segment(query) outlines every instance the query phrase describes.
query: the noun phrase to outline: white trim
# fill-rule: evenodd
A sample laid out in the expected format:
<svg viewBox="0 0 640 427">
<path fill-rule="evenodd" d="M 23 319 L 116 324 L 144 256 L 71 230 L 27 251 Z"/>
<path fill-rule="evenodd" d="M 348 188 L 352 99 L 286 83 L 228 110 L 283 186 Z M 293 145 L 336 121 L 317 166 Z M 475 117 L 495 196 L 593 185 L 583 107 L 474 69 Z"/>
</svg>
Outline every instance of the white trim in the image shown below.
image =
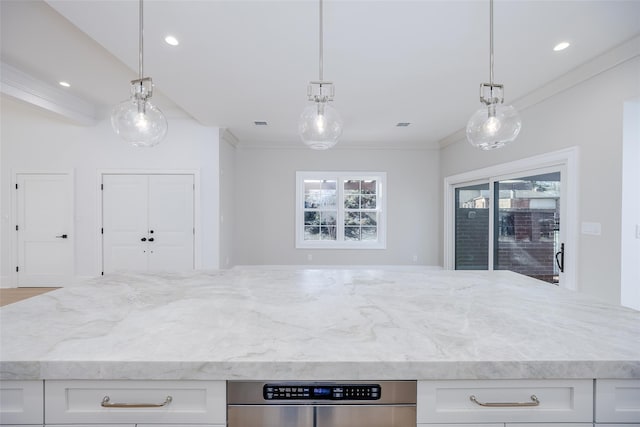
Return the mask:
<svg viewBox="0 0 640 427">
<path fill-rule="evenodd" d="M 295 249 L 359 249 L 363 250 L 380 249 L 386 249 L 386 214 L 387 210 L 386 199 L 386 183 L 387 179 L 386 172 L 359 171 L 296 171 L 295 222 Z M 364 241 L 344 241 L 344 207 L 341 207 L 343 196 L 342 182 L 349 179 L 355 179 L 360 180 L 369 178 L 377 180 L 377 199 L 376 203 L 378 216 L 377 231 L 377 240 L 372 242 Z M 304 179 L 324 179 L 337 181 L 337 214 L 336 219 L 337 237 L 335 241 L 323 240 L 314 241 L 304 240 L 304 225 L 302 204 L 304 200 Z"/>
<path fill-rule="evenodd" d="M 75 276 L 76 258 L 76 247 L 77 241 L 75 237 L 75 219 L 76 215 L 75 196 L 76 187 L 75 184 L 75 169 L 59 170 L 55 170 L 11 169 L 11 195 L 10 200 L 11 224 L 10 228 L 11 234 L 11 249 L 10 247 L 11 258 L 10 273 L 2 278 L 8 281 L 9 287 L 18 287 L 18 274 L 15 270 L 19 260 L 18 249 L 17 233 L 15 233 L 15 226 L 18 222 L 18 216 L 17 193 L 15 189 L 18 175 L 68 175 L 71 195 L 71 216 L 69 236 L 70 234 L 73 248 L 72 253 L 72 257 L 71 276 L 68 278 L 71 282 Z"/>
<path fill-rule="evenodd" d="M 202 252 L 201 248 L 202 244 L 201 227 L 201 190 L 200 171 L 196 169 L 189 169 L 185 170 L 175 169 L 102 169 L 97 171 L 97 183 L 96 188 L 97 194 L 96 201 L 97 205 L 96 214 L 96 228 L 97 266 L 97 275 L 101 275 L 103 271 L 103 246 L 101 230 L 103 226 L 103 202 L 101 185 L 103 184 L 103 175 L 193 175 L 194 181 L 194 227 L 195 231 L 194 242 L 194 270 L 202 269 Z"/>
<path fill-rule="evenodd" d="M 463 173 L 444 178 L 443 256 L 444 268 L 450 270 L 454 268 L 454 197 L 454 189 L 461 184 L 471 185 L 486 182 L 490 183 L 490 194 L 493 194 L 493 181 L 504 176 L 521 175 L 549 168 L 565 168 L 563 180 L 564 185 L 561 201 L 561 216 L 566 219 L 562 226 L 565 233 L 565 241 L 571 256 L 565 257 L 565 272 L 560 286 L 572 289 L 577 289 L 577 260 L 579 256 L 578 233 L 578 165 L 579 151 L 577 146 L 565 149 Z M 489 258 L 489 270 L 493 267 L 493 255 L 490 249 Z M 490 218 L 494 214 L 490 204 Z M 494 235 L 490 229 L 490 236 Z"/>
</svg>

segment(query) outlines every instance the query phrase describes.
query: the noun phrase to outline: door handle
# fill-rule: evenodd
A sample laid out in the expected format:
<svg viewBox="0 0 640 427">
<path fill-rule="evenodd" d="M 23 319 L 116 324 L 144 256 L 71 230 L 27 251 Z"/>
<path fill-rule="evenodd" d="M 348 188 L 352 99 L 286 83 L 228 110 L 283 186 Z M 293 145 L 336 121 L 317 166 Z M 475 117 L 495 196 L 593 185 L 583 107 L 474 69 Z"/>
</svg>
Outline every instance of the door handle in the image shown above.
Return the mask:
<svg viewBox="0 0 640 427">
<path fill-rule="evenodd" d="M 57 238 L 67 239 L 68 237 L 68 235 L 66 234 L 61 234 L 63 235 L 55 236 Z"/>
<path fill-rule="evenodd" d="M 147 241 L 147 239 L 148 238 L 144 237 L 142 238 L 141 239 L 142 243 L 143 242 Z"/>
<path fill-rule="evenodd" d="M 148 240 L 149 242 L 153 242 L 154 240 L 153 236 L 152 238 L 151 236 Z"/>
<path fill-rule="evenodd" d="M 560 272 L 564 272 L 564 243 L 561 243 L 560 247 L 560 251 L 558 251 L 555 255 L 555 260 Z"/>
</svg>

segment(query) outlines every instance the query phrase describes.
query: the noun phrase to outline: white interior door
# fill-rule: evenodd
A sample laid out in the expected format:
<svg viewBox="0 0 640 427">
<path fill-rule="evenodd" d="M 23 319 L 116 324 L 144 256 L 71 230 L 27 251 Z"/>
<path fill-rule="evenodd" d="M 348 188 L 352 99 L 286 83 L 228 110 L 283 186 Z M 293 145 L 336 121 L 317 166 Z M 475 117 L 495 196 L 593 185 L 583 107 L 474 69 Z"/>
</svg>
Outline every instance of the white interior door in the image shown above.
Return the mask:
<svg viewBox="0 0 640 427">
<path fill-rule="evenodd" d="M 73 273 L 73 182 L 70 174 L 16 174 L 17 238 L 17 283 L 19 287 L 42 286 L 63 286 L 71 280 Z"/>
<path fill-rule="evenodd" d="M 103 269 L 105 273 L 117 271 L 185 271 L 194 269 L 194 176 L 189 174 L 182 175 L 106 174 L 103 177 Z"/>
<path fill-rule="evenodd" d="M 149 271 L 185 271 L 194 269 L 194 175 L 150 175 L 149 180 L 149 228 L 148 245 L 149 249 L 148 266 Z"/>
<path fill-rule="evenodd" d="M 104 273 L 118 271 L 147 271 L 147 247 L 146 240 L 148 232 L 148 178 L 144 175 L 114 175 L 103 175 L 102 181 L 103 213 L 103 269 Z"/>
</svg>

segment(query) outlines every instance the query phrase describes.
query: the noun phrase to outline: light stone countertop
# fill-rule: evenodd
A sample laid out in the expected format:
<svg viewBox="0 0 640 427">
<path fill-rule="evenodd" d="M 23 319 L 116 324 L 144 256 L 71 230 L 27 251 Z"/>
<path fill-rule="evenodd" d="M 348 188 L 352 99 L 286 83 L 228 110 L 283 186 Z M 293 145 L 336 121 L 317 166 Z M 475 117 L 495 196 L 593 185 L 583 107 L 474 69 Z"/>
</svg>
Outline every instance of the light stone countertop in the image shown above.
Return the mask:
<svg viewBox="0 0 640 427">
<path fill-rule="evenodd" d="M 640 378 L 640 312 L 610 305 L 589 297 L 510 272 L 470 272 L 398 267 L 374 269 L 268 267 L 172 274 L 116 274 L 95 279 L 81 285 L 58 290 L 0 308 L 0 379 L 127 379 L 316 380 L 592 378 Z"/>
</svg>

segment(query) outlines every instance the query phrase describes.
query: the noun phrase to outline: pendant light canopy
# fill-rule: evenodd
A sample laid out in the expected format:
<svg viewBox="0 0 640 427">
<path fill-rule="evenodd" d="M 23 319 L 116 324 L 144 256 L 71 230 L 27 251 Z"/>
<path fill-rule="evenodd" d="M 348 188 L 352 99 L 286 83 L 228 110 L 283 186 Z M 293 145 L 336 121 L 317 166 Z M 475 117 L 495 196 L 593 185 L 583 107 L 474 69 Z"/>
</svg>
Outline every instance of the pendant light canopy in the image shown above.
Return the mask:
<svg viewBox="0 0 640 427">
<path fill-rule="evenodd" d="M 517 111 L 513 106 L 503 105 L 504 97 L 504 85 L 494 83 L 494 76 L 493 69 L 494 61 L 493 38 L 493 0 L 490 0 L 490 82 L 480 84 L 480 101 L 486 105 L 473 114 L 468 123 L 466 129 L 467 140 L 474 146 L 484 150 L 500 148 L 516 139 L 521 129 L 521 120 Z"/>
<path fill-rule="evenodd" d="M 148 100 L 152 97 L 154 84 L 151 77 L 144 77 L 143 56 L 143 0 L 139 0 L 139 78 L 131 82 L 131 94 L 130 98 L 115 106 L 111 114 L 111 121 L 113 129 L 120 137 L 134 146 L 143 147 L 150 147 L 156 145 L 166 137 L 168 127 L 166 118 L 160 110 Z"/>
<path fill-rule="evenodd" d="M 300 117 L 299 124 L 299 133 L 304 143 L 312 149 L 323 150 L 333 147 L 337 142 L 342 133 L 343 127 L 343 123 L 338 111 L 328 104 L 334 99 L 334 87 L 332 82 L 323 80 L 323 0 L 319 0 L 319 77 L 318 81 L 311 81 L 308 86 L 308 100 L 313 102 L 305 108 Z"/>
</svg>

